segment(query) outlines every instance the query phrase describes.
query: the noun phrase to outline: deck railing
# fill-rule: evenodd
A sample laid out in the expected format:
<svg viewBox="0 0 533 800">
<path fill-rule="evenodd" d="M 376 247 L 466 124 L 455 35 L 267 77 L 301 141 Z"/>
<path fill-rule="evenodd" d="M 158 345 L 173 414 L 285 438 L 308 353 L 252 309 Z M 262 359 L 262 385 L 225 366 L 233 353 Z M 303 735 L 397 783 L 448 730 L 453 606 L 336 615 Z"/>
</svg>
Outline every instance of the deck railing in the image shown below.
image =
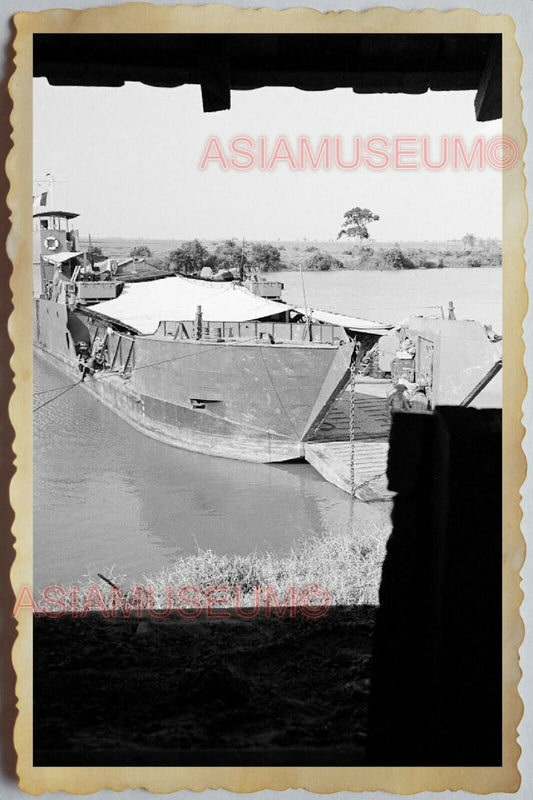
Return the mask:
<svg viewBox="0 0 533 800">
<path fill-rule="evenodd" d="M 256 340 L 269 344 L 288 342 L 312 342 L 333 345 L 338 345 L 340 341 L 346 341 L 347 336 L 343 328 L 334 325 L 313 323 L 309 325 L 301 323 L 262 321 L 238 322 L 217 321 L 203 322 L 201 336 L 197 335 L 194 321 L 162 321 L 156 332 L 156 336 L 174 340 L 199 339 L 211 341 Z"/>
<path fill-rule="evenodd" d="M 94 355 L 94 350 L 101 350 L 103 357 L 103 368 L 105 369 L 124 374 L 130 373 L 134 366 L 135 344 L 135 339 L 132 335 L 125 334 L 110 330 L 106 324 L 96 322 L 89 325 L 91 341 L 91 354 Z M 99 346 L 97 348 L 95 340 L 98 338 L 99 342 Z"/>
</svg>

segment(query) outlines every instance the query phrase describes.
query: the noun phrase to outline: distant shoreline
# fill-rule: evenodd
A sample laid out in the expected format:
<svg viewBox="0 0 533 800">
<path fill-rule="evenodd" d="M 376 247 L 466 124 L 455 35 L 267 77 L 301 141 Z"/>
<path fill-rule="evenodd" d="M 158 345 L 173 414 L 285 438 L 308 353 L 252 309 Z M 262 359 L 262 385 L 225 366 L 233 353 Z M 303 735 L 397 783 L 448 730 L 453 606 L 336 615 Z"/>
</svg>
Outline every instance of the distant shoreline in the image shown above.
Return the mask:
<svg viewBox="0 0 533 800">
<path fill-rule="evenodd" d="M 360 243 L 347 239 L 331 241 L 282 240 L 245 240 L 244 251 L 249 268 L 271 273 L 302 270 L 307 271 L 400 271 L 455 268 L 473 269 L 502 268 L 502 241 L 494 238 L 482 239 L 470 235 L 458 240 L 443 240 L 380 242 L 369 240 Z M 147 261 L 161 270 L 179 268 L 178 262 L 171 261 L 175 253 L 196 244 L 198 250 L 204 253 L 203 260 L 195 264 L 195 272 L 208 263 L 216 269 L 239 267 L 242 242 L 236 239 L 221 240 L 147 239 L 143 238 L 101 237 L 91 235 L 91 246 L 99 248 L 106 257 L 126 258 L 135 249 L 148 250 Z M 264 264 L 257 260 L 257 251 L 274 251 L 275 258 Z M 88 239 L 81 238 L 81 246 L 88 248 Z M 216 258 L 222 249 L 221 261 Z"/>
<path fill-rule="evenodd" d="M 93 244 L 105 242 L 119 242 L 130 243 L 134 245 L 148 245 L 158 243 L 170 244 L 176 246 L 195 238 L 206 245 L 214 245 L 225 240 L 221 238 L 216 239 L 199 237 L 185 238 L 159 238 L 137 237 L 103 236 L 91 232 L 91 240 Z M 361 246 L 348 239 L 319 240 L 313 239 L 245 239 L 245 243 L 249 244 L 256 243 L 270 243 L 276 246 L 284 245 L 317 246 L 321 245 L 325 247 L 348 246 L 357 247 Z M 436 240 L 432 239 L 424 240 L 399 239 L 393 240 L 380 240 L 368 239 L 366 244 L 380 248 L 388 248 L 398 245 L 404 247 L 425 247 L 439 245 L 448 245 L 459 248 L 463 248 L 462 239 Z M 88 244 L 88 234 L 80 235 L 80 242 Z M 497 237 L 491 237 L 491 240 L 501 245 L 503 241 Z M 240 242 L 243 240 L 236 237 L 228 237 Z"/>
</svg>

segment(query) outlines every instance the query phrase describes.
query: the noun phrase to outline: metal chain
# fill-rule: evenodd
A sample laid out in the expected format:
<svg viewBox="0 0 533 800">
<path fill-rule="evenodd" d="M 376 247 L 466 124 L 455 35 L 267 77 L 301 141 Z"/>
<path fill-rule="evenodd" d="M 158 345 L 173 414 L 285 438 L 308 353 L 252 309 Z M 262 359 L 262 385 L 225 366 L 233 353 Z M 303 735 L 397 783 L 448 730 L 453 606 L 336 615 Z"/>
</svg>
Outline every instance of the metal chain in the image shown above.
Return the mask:
<svg viewBox="0 0 533 800">
<path fill-rule="evenodd" d="M 356 368 L 355 359 L 352 359 L 350 366 L 350 414 L 349 425 L 350 447 L 350 481 L 352 498 L 355 498 L 355 492 L 356 488 L 355 481 L 355 440 L 356 418 Z"/>
</svg>

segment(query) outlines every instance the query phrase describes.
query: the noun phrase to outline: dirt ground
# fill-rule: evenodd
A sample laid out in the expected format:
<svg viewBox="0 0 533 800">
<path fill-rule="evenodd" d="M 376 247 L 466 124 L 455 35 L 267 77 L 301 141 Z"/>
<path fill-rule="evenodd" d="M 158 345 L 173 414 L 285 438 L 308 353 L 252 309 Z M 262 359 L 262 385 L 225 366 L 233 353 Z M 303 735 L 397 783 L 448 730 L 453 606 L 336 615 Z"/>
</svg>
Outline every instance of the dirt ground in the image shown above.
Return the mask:
<svg viewBox="0 0 533 800">
<path fill-rule="evenodd" d="M 372 607 L 334 608 L 317 619 L 303 617 L 241 619 L 235 616 L 225 620 L 169 618 L 164 620 L 128 618 L 106 619 L 96 612 L 84 619 L 35 617 L 34 623 L 34 765 L 55 765 L 290 764 L 329 765 L 358 764 L 363 759 L 370 678 L 371 639 L 376 609 Z"/>
</svg>

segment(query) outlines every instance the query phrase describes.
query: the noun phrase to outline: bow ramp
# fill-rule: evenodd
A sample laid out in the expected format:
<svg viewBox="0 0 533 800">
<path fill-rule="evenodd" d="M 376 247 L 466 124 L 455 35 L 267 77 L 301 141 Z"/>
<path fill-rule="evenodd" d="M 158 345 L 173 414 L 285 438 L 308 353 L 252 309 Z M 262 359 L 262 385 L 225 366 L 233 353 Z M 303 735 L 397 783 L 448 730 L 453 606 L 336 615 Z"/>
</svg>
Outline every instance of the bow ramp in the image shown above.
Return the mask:
<svg viewBox="0 0 533 800">
<path fill-rule="evenodd" d="M 304 444 L 304 454 L 307 461 L 329 482 L 360 500 L 367 502 L 389 500 L 394 494 L 388 490 L 386 474 L 389 444 L 390 418 L 386 406 L 385 395 L 388 387 L 385 382 L 374 381 L 369 378 L 357 377 L 353 388 L 353 406 L 350 401 L 350 388 L 345 389 L 338 397 Z M 353 486 L 352 481 L 352 447 L 353 451 Z"/>
<path fill-rule="evenodd" d="M 388 452 L 388 442 L 370 440 L 354 442 L 354 486 L 353 493 L 356 498 L 367 502 L 389 500 L 394 494 L 388 490 L 386 476 Z M 310 442 L 304 445 L 305 458 L 326 480 L 352 495 L 351 468 L 351 443 L 347 441 Z"/>
</svg>

